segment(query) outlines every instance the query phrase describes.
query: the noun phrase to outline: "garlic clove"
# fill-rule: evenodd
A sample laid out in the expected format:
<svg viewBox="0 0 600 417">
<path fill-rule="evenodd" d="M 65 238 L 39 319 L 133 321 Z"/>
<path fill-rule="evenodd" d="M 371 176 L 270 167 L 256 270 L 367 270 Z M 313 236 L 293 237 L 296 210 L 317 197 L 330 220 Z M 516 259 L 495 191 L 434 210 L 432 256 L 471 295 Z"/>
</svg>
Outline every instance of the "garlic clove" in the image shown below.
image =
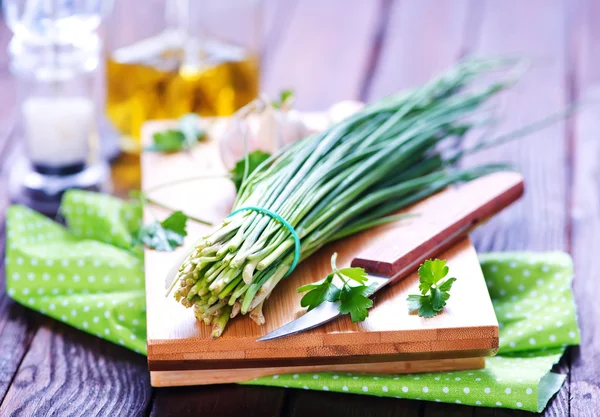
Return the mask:
<svg viewBox="0 0 600 417">
<path fill-rule="evenodd" d="M 302 112 L 301 117 L 308 134 L 324 131 L 331 124 L 330 119 L 327 113 L 323 112 Z"/>
<path fill-rule="evenodd" d="M 280 110 L 268 105 L 261 111 L 254 109 L 245 114 L 245 117 L 235 115 L 228 118 L 224 118 L 212 129 L 212 136 L 219 139 L 221 155 L 225 167 L 229 170 L 245 155 L 245 151 L 251 152 L 258 149 L 271 154 L 275 153 L 284 146 L 294 142 L 315 132 L 324 130 L 332 124 L 338 122 L 360 110 L 365 104 L 357 101 L 347 100 L 335 104 L 326 112 L 306 112 L 302 113 L 295 110 Z M 243 144 L 246 136 L 247 147 Z"/>
<path fill-rule="evenodd" d="M 285 112 L 281 112 L 281 135 L 282 145 L 287 145 L 305 137 L 309 135 L 310 131 L 304 122 L 302 114 L 295 110 L 290 110 Z"/>
<path fill-rule="evenodd" d="M 245 141 L 247 141 L 247 149 L 249 153 L 257 148 L 257 140 L 250 125 L 247 120 L 240 117 L 233 116 L 222 120 L 224 123 L 218 123 L 214 128 L 213 133 L 213 137 L 218 138 L 221 157 L 224 165 L 227 170 L 231 170 L 240 159 L 245 155 L 246 149 Z"/>
<path fill-rule="evenodd" d="M 258 149 L 271 154 L 275 153 L 282 145 L 281 137 L 282 131 L 281 132 L 282 121 L 281 112 L 268 105 L 264 111 L 259 114 L 257 118 L 258 122 L 258 127 L 256 133 L 257 143 Z"/>
</svg>

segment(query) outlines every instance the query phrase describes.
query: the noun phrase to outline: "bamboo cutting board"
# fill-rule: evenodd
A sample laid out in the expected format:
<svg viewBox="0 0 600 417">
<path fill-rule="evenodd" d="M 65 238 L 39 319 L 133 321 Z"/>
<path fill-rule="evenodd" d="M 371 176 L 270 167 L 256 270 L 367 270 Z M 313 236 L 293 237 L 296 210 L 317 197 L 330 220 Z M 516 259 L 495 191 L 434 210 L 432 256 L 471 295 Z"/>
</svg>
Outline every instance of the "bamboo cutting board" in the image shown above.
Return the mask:
<svg viewBox="0 0 600 417">
<path fill-rule="evenodd" d="M 148 358 L 153 386 L 164 386 L 238 382 L 261 376 L 289 372 L 336 370 L 390 373 L 479 368 L 483 366 L 483 357 L 494 354 L 498 346 L 498 325 L 482 274 L 476 253 L 469 240 L 465 239 L 437 256 L 448 260 L 450 275 L 458 278 L 452 289 L 452 296 L 442 314 L 428 320 L 408 313 L 405 300 L 408 294 L 418 293 L 418 277 L 415 272 L 396 285 L 377 294 L 366 322 L 354 324 L 345 316 L 315 329 L 273 341 L 255 342 L 259 338 L 304 313 L 296 287 L 321 279 L 330 272 L 329 260 L 333 252 L 338 252 L 338 265 L 343 268 L 351 263 L 390 265 L 398 258 L 409 259 L 414 247 L 422 243 L 435 244 L 428 237 L 440 224 L 462 215 L 460 207 L 465 195 L 457 198 L 450 189 L 414 206 L 409 211 L 419 213 L 418 217 L 370 230 L 327 246 L 298 266 L 294 273 L 280 283 L 263 309 L 267 324 L 259 327 L 247 317 L 238 316 L 230 321 L 222 338 L 210 340 L 210 328 L 197 322 L 191 309 L 186 309 L 171 297 L 165 298 L 165 278 L 174 264 L 180 261 L 185 248 L 169 253 L 146 251 L 146 270 Z M 151 192 L 153 198 L 171 207 L 218 224 L 229 213 L 235 194 L 234 187 L 226 177 L 190 181 Z M 146 153 L 142 155 L 142 190 L 148 191 L 159 185 L 195 176 L 224 173 L 216 142 L 200 143 L 192 152 L 172 154 Z M 483 199 L 504 186 L 511 202 L 522 193 L 522 180 L 518 174 L 502 173 L 493 178 L 470 183 L 470 193 Z M 187 247 L 209 231 L 209 227 L 188 221 Z M 143 137 L 149 140 L 153 132 L 171 127 L 168 122 L 153 122 L 145 125 Z M 161 220 L 170 213 L 166 210 L 153 207 L 153 211 Z M 148 210 L 144 216 L 150 220 Z"/>
</svg>

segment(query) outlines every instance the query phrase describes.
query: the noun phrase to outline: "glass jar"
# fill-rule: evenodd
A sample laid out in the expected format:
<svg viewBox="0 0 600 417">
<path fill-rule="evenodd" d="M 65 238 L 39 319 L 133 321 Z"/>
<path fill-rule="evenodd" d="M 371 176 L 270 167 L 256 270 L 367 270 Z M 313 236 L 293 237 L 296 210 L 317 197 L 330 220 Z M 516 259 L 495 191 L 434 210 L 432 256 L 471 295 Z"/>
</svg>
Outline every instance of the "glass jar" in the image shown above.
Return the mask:
<svg viewBox="0 0 600 417">
<path fill-rule="evenodd" d="M 70 188 L 100 189 L 108 178 L 108 170 L 100 156 L 97 129 L 98 114 L 96 105 L 101 42 L 96 30 L 109 1 L 69 0 L 5 0 L 3 6 L 7 23 L 14 34 L 9 45 L 11 71 L 15 78 L 17 86 L 19 117 L 16 135 L 24 140 L 24 153 L 22 158 L 18 158 L 11 171 L 11 187 L 14 199 L 37 208 L 36 202 L 44 203 L 42 211 L 50 213 L 60 200 L 63 192 Z"/>
<path fill-rule="evenodd" d="M 15 37 L 10 43 L 11 61 L 11 69 L 17 80 L 18 103 L 21 115 L 18 131 L 25 140 L 26 153 L 35 171 L 47 175 L 76 173 L 80 171 L 97 156 L 90 152 L 97 147 L 95 96 L 94 85 L 99 53 L 99 41 L 97 36 L 89 34 L 84 45 L 74 48 L 70 45 L 51 47 L 52 51 L 48 51 L 46 46 L 24 43 L 22 39 Z"/>
<path fill-rule="evenodd" d="M 137 2 L 122 0 L 115 3 L 115 10 L 107 27 L 112 28 L 107 34 L 107 114 L 116 127 L 124 136 L 138 140 L 143 122 L 153 119 L 173 119 L 191 112 L 204 116 L 227 116 L 257 97 L 259 90 L 259 54 L 262 32 L 262 2 L 258 0 L 148 0 L 142 9 Z"/>
<path fill-rule="evenodd" d="M 100 41 L 96 31 L 103 15 L 110 7 L 111 1 L 93 0 L 5 0 L 3 4 L 6 22 L 14 34 L 9 45 L 11 61 L 11 70 L 17 81 L 18 102 L 21 116 L 18 131 L 25 140 L 28 158 L 37 172 L 51 174 L 57 171 L 81 171 L 91 157 L 90 150 L 97 148 L 96 111 L 95 107 L 98 67 L 100 52 Z"/>
</svg>

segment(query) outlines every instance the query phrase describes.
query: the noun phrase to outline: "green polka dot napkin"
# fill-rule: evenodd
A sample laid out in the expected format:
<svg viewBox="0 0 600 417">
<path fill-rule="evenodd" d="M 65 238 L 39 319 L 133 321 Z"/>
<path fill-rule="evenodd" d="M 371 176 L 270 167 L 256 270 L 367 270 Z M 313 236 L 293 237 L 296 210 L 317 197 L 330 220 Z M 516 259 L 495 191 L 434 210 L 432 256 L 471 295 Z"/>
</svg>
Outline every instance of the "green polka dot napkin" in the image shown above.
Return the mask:
<svg viewBox="0 0 600 417">
<path fill-rule="evenodd" d="M 131 249 L 131 232 L 137 228 L 141 218 L 141 209 L 138 205 L 127 203 L 106 195 L 71 190 L 63 199 L 62 214 L 69 226 L 69 230 L 30 209 L 20 206 L 10 206 L 7 216 L 6 285 L 8 294 L 19 303 L 99 337 L 128 347 L 140 353 L 146 353 L 145 299 L 142 251 L 138 248 Z"/>
<path fill-rule="evenodd" d="M 481 257 L 481 263 L 500 326 L 500 348 L 497 356 L 486 359 L 485 369 L 478 370 L 399 375 L 344 373 L 329 373 L 278 375 L 253 380 L 250 384 L 281 386 L 296 388 L 355 393 L 399 398 L 418 399 L 440 402 L 541 411 L 564 382 L 565 376 L 549 372 L 550 368 L 559 360 L 567 345 L 579 344 L 579 334 L 571 289 L 572 265 L 570 257 L 563 253 L 505 253 L 501 254 L 488 254 Z"/>
<path fill-rule="evenodd" d="M 541 411 L 563 383 L 565 376 L 549 372 L 568 346 L 579 344 L 579 334 L 571 289 L 572 263 L 568 254 L 556 253 L 519 253 L 489 254 L 481 257 L 481 263 L 500 326 L 500 349 L 497 356 L 486 359 L 486 369 L 479 370 L 399 375 L 344 373 L 321 373 L 278 375 L 252 380 L 249 384 L 278 386 L 485 406 Z M 19 303 L 92 334 L 145 354 L 145 304 L 142 251 L 131 245 L 133 231 L 140 227 L 141 207 L 106 195 L 71 190 L 64 198 L 61 212 L 68 224 L 66 228 L 33 211 L 21 206 L 10 207 L 7 216 L 6 285 L 8 294 Z"/>
</svg>

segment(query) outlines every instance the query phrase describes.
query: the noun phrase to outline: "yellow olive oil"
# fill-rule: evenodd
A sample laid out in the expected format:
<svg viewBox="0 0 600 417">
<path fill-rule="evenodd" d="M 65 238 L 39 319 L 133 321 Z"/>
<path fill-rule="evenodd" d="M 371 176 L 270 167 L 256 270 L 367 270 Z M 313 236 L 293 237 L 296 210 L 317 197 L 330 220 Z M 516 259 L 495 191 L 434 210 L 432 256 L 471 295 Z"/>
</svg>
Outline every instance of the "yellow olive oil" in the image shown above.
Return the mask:
<svg viewBox="0 0 600 417">
<path fill-rule="evenodd" d="M 164 49 L 153 56 L 124 60 L 118 60 L 116 56 L 109 57 L 106 64 L 107 78 L 107 114 L 118 130 L 125 136 L 139 140 L 141 127 L 144 122 L 154 119 L 172 119 L 191 112 L 204 116 L 225 116 L 231 114 L 244 105 L 256 98 L 259 93 L 259 62 L 255 55 L 237 53 L 235 59 L 225 59 L 215 56 L 201 56 L 194 65 L 182 64 L 184 52 L 180 49 Z"/>
</svg>

